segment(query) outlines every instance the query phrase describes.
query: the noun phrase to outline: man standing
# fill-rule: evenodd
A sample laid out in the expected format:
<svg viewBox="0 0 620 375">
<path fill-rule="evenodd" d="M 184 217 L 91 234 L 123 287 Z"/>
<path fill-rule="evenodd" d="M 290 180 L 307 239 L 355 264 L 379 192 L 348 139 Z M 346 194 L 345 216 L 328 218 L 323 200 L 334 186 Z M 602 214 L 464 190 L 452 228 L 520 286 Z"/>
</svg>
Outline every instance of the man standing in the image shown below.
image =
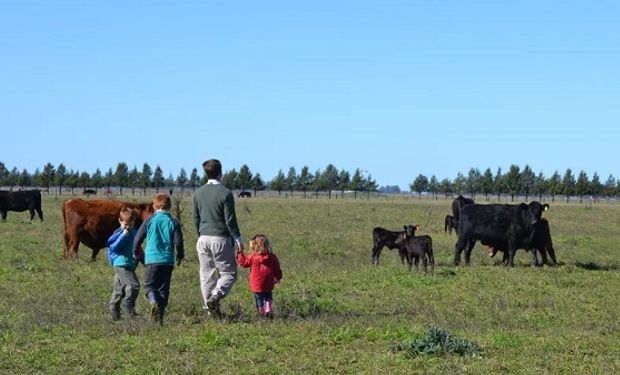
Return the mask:
<svg viewBox="0 0 620 375">
<path fill-rule="evenodd" d="M 234 198 L 232 192 L 221 183 L 222 169 L 220 161 L 215 159 L 209 159 L 202 164 L 208 181 L 196 191 L 193 197 L 193 216 L 194 224 L 199 236 L 196 246 L 200 265 L 200 285 L 204 306 L 209 315 L 213 314 L 217 317 L 221 316 L 219 307 L 221 299 L 229 294 L 237 278 L 237 266 L 233 244 L 233 238 L 239 250 L 243 251 L 244 247 L 236 217 Z"/>
</svg>

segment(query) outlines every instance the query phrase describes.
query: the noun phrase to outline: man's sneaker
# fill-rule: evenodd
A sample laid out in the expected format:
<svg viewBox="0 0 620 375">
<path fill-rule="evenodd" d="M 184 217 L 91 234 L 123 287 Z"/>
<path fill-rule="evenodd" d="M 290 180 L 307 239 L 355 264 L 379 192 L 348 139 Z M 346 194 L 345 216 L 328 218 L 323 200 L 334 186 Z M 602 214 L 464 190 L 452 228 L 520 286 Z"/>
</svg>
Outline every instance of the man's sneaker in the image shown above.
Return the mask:
<svg viewBox="0 0 620 375">
<path fill-rule="evenodd" d="M 120 320 L 120 311 L 117 309 L 111 309 L 110 312 L 111 319 L 114 321 L 116 321 Z"/>
<path fill-rule="evenodd" d="M 151 322 L 158 322 L 159 318 L 159 307 L 157 303 L 158 302 L 151 302 L 150 305 L 150 314 L 149 314 Z"/>
<path fill-rule="evenodd" d="M 215 318 L 220 319 L 222 315 L 221 313 L 220 306 L 220 302 L 221 296 L 218 294 L 213 294 L 207 299 L 206 306 L 207 315 Z"/>
</svg>

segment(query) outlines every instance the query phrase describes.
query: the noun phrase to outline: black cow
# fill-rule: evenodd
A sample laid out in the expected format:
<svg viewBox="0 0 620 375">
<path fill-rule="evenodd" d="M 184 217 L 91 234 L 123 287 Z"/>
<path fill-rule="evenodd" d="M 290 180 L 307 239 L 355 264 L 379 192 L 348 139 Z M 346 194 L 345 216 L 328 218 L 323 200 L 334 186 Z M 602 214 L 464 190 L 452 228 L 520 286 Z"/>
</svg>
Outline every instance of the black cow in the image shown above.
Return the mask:
<svg viewBox="0 0 620 375">
<path fill-rule="evenodd" d="M 422 258 L 425 273 L 427 270 L 427 263 L 430 263 L 432 272 L 434 269 L 434 260 L 432 244 L 432 239 L 429 235 L 415 236 L 415 231 L 420 227 L 416 225 L 413 228 L 413 236 L 409 236 L 399 235 L 395 243 L 401 251 L 404 250 L 410 270 L 411 270 L 413 262 L 416 266 L 416 270 L 419 270 L 419 259 Z M 407 226 L 403 227 L 408 230 Z"/>
<path fill-rule="evenodd" d="M 454 224 L 454 228 L 456 233 L 458 234 L 458 226 L 460 215 L 460 210 L 466 205 L 475 203 L 472 199 L 463 197 L 462 195 L 458 195 L 454 200 L 452 203 L 452 209 Z"/>
<path fill-rule="evenodd" d="M 96 195 L 97 194 L 96 190 L 92 189 L 84 189 L 82 193 L 84 195 L 88 196 L 92 195 Z"/>
<path fill-rule="evenodd" d="M 487 245 L 500 244 L 505 248 L 508 254 L 508 266 L 514 266 L 514 256 L 517 248 L 527 248 L 533 239 L 535 226 L 541 219 L 542 212 L 548 209 L 548 205 L 533 201 L 529 205 L 524 203 L 519 205 L 497 204 L 482 205 L 478 204 L 470 204 L 463 206 L 460 212 L 458 239 L 455 248 L 454 266 L 459 265 L 461 252 L 465 249 L 465 263 L 469 264 L 471 252 L 477 240 Z"/>
<path fill-rule="evenodd" d="M 456 222 L 454 216 L 450 215 L 446 215 L 444 222 L 444 231 L 445 233 L 449 233 L 451 236 L 453 228 L 455 231 L 456 229 Z"/>
<path fill-rule="evenodd" d="M 251 192 L 247 192 L 244 191 L 240 192 L 238 194 L 239 199 L 240 198 L 250 198 L 251 196 Z"/>
<path fill-rule="evenodd" d="M 549 254 L 552 261 L 551 265 L 556 268 L 557 262 L 550 233 L 549 224 L 545 218 L 542 218 L 535 227 L 532 239 L 529 244 L 525 243 L 524 245 L 526 250 L 531 250 L 532 254 L 532 264 L 535 266 L 541 266 L 545 264 L 549 264 L 547 257 L 547 251 Z M 502 262 L 506 264 L 508 257 L 508 253 L 504 250 L 508 247 L 506 243 L 495 243 L 491 244 L 485 244 L 489 246 L 488 255 L 493 258 L 499 250 L 504 253 Z M 542 262 L 539 262 L 537 252 L 541 253 Z"/>
<path fill-rule="evenodd" d="M 0 214 L 2 218 L 2 221 L 5 221 L 7 216 L 7 212 L 10 211 L 22 212 L 28 210 L 30 211 L 30 221 L 32 221 L 36 211 L 41 221 L 43 221 L 43 215 L 41 207 L 41 194 L 39 190 L 26 190 L 24 191 L 0 191 Z"/>
<path fill-rule="evenodd" d="M 414 235 L 415 229 L 411 224 L 403 227 L 406 229 L 402 231 L 390 231 L 380 227 L 375 227 L 372 232 L 373 239 L 372 258 L 372 263 L 378 266 L 379 260 L 379 256 L 384 246 L 392 250 L 395 249 L 399 249 L 399 254 L 403 265 L 406 258 L 406 254 L 395 242 L 401 235 L 406 237 Z"/>
</svg>

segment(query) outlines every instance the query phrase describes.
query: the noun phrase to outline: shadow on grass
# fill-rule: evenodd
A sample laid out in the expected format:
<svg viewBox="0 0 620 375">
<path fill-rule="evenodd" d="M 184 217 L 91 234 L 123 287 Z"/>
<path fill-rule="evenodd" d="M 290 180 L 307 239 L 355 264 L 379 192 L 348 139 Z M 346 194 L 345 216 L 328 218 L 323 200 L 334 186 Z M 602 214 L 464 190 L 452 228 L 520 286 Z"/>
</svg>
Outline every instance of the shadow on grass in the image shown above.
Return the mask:
<svg viewBox="0 0 620 375">
<path fill-rule="evenodd" d="M 585 262 L 587 263 L 580 262 L 576 262 L 575 265 L 577 267 L 585 270 L 598 271 L 617 271 L 619 268 L 617 264 L 603 264 L 595 262 Z"/>
</svg>

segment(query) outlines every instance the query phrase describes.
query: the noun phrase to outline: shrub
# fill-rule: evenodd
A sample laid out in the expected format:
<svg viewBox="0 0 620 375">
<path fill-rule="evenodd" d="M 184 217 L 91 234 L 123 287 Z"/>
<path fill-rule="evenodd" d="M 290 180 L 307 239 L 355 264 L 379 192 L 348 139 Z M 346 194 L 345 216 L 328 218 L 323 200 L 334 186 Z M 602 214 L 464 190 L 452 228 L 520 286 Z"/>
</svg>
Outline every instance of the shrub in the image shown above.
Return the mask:
<svg viewBox="0 0 620 375">
<path fill-rule="evenodd" d="M 417 355 L 419 354 L 430 355 L 457 354 L 462 356 L 467 355 L 477 356 L 482 354 L 482 350 L 478 344 L 467 340 L 454 337 L 450 332 L 436 327 L 431 327 L 425 336 L 419 339 L 402 341 L 395 346 L 393 350 L 400 351 L 405 351 L 410 355 Z"/>
</svg>

